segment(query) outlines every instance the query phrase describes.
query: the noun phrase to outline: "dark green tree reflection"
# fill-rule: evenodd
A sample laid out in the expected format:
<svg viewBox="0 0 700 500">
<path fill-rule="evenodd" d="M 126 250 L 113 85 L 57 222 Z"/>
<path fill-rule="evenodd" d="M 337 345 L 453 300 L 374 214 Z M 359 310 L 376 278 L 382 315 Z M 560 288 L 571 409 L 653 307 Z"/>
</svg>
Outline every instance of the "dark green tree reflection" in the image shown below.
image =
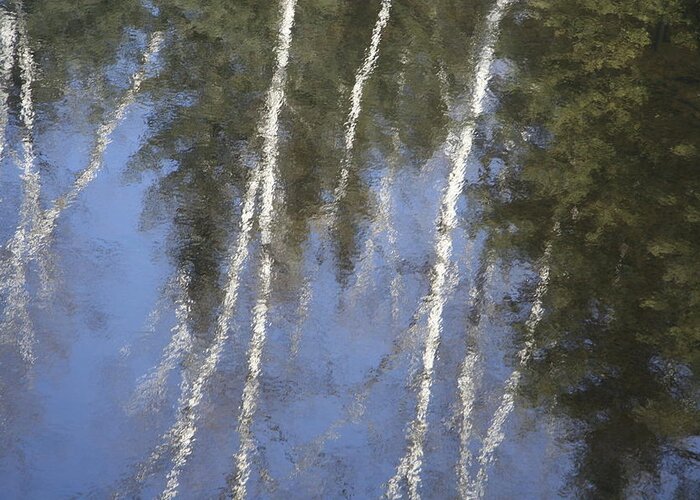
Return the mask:
<svg viewBox="0 0 700 500">
<path fill-rule="evenodd" d="M 284 0 L 0 0 L 2 126 L 0 228 L 0 445 L 0 480 L 33 475 L 31 459 L 51 465 L 32 427 L 76 417 L 55 432 L 71 444 L 91 441 L 114 475 L 83 495 L 149 496 L 154 491 L 207 496 L 225 484 L 234 492 L 252 468 L 250 496 L 370 496 L 398 494 L 501 496 L 514 462 L 529 471 L 516 434 L 493 408 L 517 392 L 516 404 L 503 413 L 521 425 L 529 411 L 547 413 L 567 440 L 557 451 L 576 449 L 559 494 L 576 497 L 699 496 L 697 443 L 700 430 L 700 13 L 697 0 L 296 0 L 275 136 L 273 221 L 262 221 L 263 188 L 247 196 L 265 159 L 268 100 L 280 67 L 276 54 Z M 133 331 L 143 318 L 119 318 L 125 293 L 99 289 L 124 249 L 143 254 L 149 244 L 167 258 L 136 260 L 136 273 L 148 261 L 151 281 L 165 280 L 147 333 Z M 76 207 L 106 175 L 108 153 L 123 157 L 107 182 L 114 191 L 134 187 L 139 220 L 105 244 L 88 218 L 106 207 Z M 85 369 L 80 384 L 99 371 L 124 375 L 94 398 L 102 414 L 61 406 L 60 397 L 88 405 L 55 366 Z M 231 271 L 239 240 L 248 252 L 236 269 L 236 307 L 231 306 Z M 84 423 L 110 423 L 111 450 Z M 497 485 L 486 481 L 506 449 L 512 453 Z M 84 245 L 94 267 L 70 266 Z M 661 484 L 668 467 L 677 467 L 677 485 Z M 256 313 L 263 342 L 251 349 Z M 134 295 L 147 297 L 145 281 L 129 284 Z M 378 21 L 390 3 L 390 14 L 377 39 Z M 527 356 L 512 355 L 532 339 L 534 348 Z M 537 268 L 548 270 L 548 281 L 537 284 Z M 254 208 L 245 226 L 243 211 L 247 200 Z M 117 197 L 112 222 L 123 222 Z M 84 155 L 87 164 L 58 168 Z M 543 496 L 559 487 L 534 485 Z M 240 444 L 243 467 L 231 458 Z M 79 470 L 65 484 L 82 484 Z M 518 382 L 504 388 L 511 372 Z"/>
<path fill-rule="evenodd" d="M 519 170 L 511 185 L 513 199 L 494 208 L 492 221 L 505 227 L 513 223 L 516 231 L 506 231 L 496 244 L 506 253 L 537 258 L 548 240 L 553 244 L 550 283 L 545 299 L 546 315 L 534 333 L 539 350 L 528 371 L 526 394 L 534 404 L 546 404 L 574 419 L 583 445 L 571 487 L 593 497 L 625 496 L 643 471 L 655 477 L 664 453 L 671 451 L 691 465 L 698 457 L 688 452 L 685 437 L 698 434 L 698 382 L 700 330 L 698 307 L 700 183 L 697 170 L 700 141 L 700 66 L 698 10 L 694 2 L 550 2 L 545 0 L 518 6 L 502 38 L 502 54 L 516 65 L 512 79 L 500 86 L 502 132 L 520 145 Z M 551 237 L 552 219 L 561 221 L 561 235 Z M 686 484 L 680 489 L 688 494 L 698 485 Z"/>
</svg>

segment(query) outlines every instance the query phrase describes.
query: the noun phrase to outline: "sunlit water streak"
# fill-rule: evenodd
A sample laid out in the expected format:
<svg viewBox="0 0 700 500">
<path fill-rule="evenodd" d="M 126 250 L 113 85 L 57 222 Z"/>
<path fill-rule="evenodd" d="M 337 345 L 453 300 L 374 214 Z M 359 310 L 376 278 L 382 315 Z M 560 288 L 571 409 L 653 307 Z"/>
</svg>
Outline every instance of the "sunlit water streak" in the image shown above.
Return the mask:
<svg viewBox="0 0 700 500">
<path fill-rule="evenodd" d="M 277 53 L 277 65 L 266 101 L 266 114 L 260 130 L 264 140 L 262 165 L 256 167 L 245 194 L 240 233 L 229 271 L 229 278 L 221 313 L 218 317 L 214 342 L 207 351 L 207 355 L 201 370 L 184 399 L 179 404 L 178 419 L 169 434 L 174 450 L 173 465 L 167 476 L 166 486 L 161 496 L 166 499 L 172 498 L 177 494 L 180 474 L 191 454 L 196 433 L 197 407 L 201 401 L 206 383 L 216 370 L 224 346 L 229 334 L 229 324 L 237 299 L 241 271 L 247 257 L 258 186 L 262 183 L 262 207 L 260 217 L 263 247 L 270 246 L 276 167 L 279 113 L 284 102 L 284 87 L 296 0 L 287 0 L 282 4 Z M 262 348 L 264 344 L 267 304 L 271 283 L 271 256 L 265 251 L 261 272 L 261 297 L 254 314 L 253 336 L 249 353 L 249 373 L 244 390 L 239 426 L 241 448 L 236 456 L 237 477 L 233 492 L 236 497 L 245 496 L 245 487 L 249 473 L 249 453 L 254 443 L 249 429 L 256 404 Z"/>
<path fill-rule="evenodd" d="M 123 96 L 117 107 L 109 118 L 100 125 L 87 167 L 80 172 L 68 192 L 54 201 L 51 207 L 41 214 L 37 225 L 31 236 L 30 254 L 33 255 L 48 248 L 49 240 L 56 226 L 57 221 L 62 212 L 73 204 L 84 189 L 94 180 L 104 164 L 104 156 L 111 137 L 116 128 L 123 120 L 129 108 L 135 101 L 149 68 L 159 51 L 164 39 L 164 33 L 155 31 L 150 37 L 146 50 L 143 55 L 141 67 L 132 75 L 131 86 Z M 43 282 L 42 287 L 46 289 L 50 286 Z"/>
<path fill-rule="evenodd" d="M 473 462 L 473 456 L 469 446 L 471 441 L 474 429 L 473 414 L 479 385 L 483 376 L 482 364 L 485 355 L 479 347 L 483 327 L 482 320 L 495 314 L 496 300 L 488 294 L 496 278 L 497 264 L 495 252 L 486 246 L 478 257 L 479 266 L 476 277 L 469 292 L 469 301 L 471 306 L 466 335 L 466 354 L 462 361 L 457 379 L 457 393 L 460 406 L 457 414 L 459 433 L 459 456 L 455 470 L 457 477 L 457 485 L 461 498 L 467 498 L 470 494 L 470 473 Z M 498 189 L 499 197 L 505 196 L 508 190 L 507 180 L 511 169 L 504 167 L 496 176 L 495 185 Z M 504 273 L 506 278 L 509 273 Z"/>
<path fill-rule="evenodd" d="M 353 157 L 357 123 L 361 112 L 365 84 L 372 74 L 376 65 L 379 53 L 379 46 L 383 31 L 389 20 L 392 1 L 388 0 L 382 0 L 381 7 L 372 33 L 371 42 L 365 58 L 356 75 L 351 95 L 351 108 L 346 122 L 345 143 L 345 155 L 341 169 L 339 182 L 335 189 L 331 215 L 331 227 L 333 227 L 338 209 L 347 192 L 350 168 Z"/>
<path fill-rule="evenodd" d="M 375 69 L 379 54 L 379 47 L 383 32 L 389 20 L 392 4 L 391 0 L 383 0 L 372 33 L 370 44 L 363 61 L 355 76 L 355 82 L 352 90 L 350 108 L 345 124 L 345 149 L 344 156 L 341 166 L 340 177 L 334 191 L 333 199 L 326 208 L 327 216 L 324 222 L 324 230 L 328 229 L 332 231 L 335 227 L 339 208 L 342 201 L 346 195 L 354 150 L 357 122 L 361 113 L 365 85 Z M 292 347 L 297 349 L 301 338 L 300 326 L 306 321 L 313 296 L 312 282 L 315 278 L 315 272 L 303 282 L 298 311 L 298 327 L 293 339 Z"/>
<path fill-rule="evenodd" d="M 36 223 L 40 213 L 40 174 L 36 164 L 36 156 L 34 150 L 34 129 L 35 113 L 32 93 L 32 89 L 36 76 L 36 68 L 29 42 L 25 16 L 21 2 L 15 2 L 17 10 L 17 42 L 18 62 L 22 81 L 20 91 L 20 117 L 23 128 L 22 135 L 22 146 L 23 150 L 21 172 L 23 191 L 19 214 L 19 221 L 15 236 L 7 246 L 10 253 L 8 276 L 4 272 L 0 274 L 6 282 L 3 286 L 8 292 L 3 321 L 0 330 L 5 338 L 15 336 L 21 357 L 27 365 L 32 365 L 35 360 L 34 348 L 36 343 L 34 327 L 28 311 L 29 296 L 26 285 L 28 266 L 26 258 L 27 250 L 30 245 L 31 232 Z"/>
<path fill-rule="evenodd" d="M 434 366 L 442 330 L 442 318 L 446 297 L 445 293 L 448 270 L 451 261 L 452 247 L 452 233 L 457 223 L 457 202 L 462 192 L 465 181 L 467 162 L 472 149 L 477 120 L 483 112 L 488 83 L 490 79 L 490 70 L 494 55 L 494 47 L 498 25 L 510 0 L 499 0 L 487 18 L 484 39 L 479 50 L 470 105 L 470 114 L 467 125 L 462 129 L 457 147 L 450 157 L 453 166 L 441 204 L 440 214 L 437 223 L 437 235 L 435 245 L 436 258 L 431 275 L 429 302 L 428 327 L 422 358 L 423 367 L 418 390 L 415 418 L 409 426 L 407 451 L 397 467 L 396 474 L 389 480 L 387 488 L 387 496 L 394 499 L 400 497 L 401 481 L 406 479 L 410 498 L 418 498 L 422 464 L 424 452 L 423 446 L 428 424 L 427 420 L 433 379 Z"/>
<path fill-rule="evenodd" d="M 381 228 L 386 234 L 386 247 L 384 251 L 392 274 L 392 278 L 389 286 L 391 301 L 391 316 L 394 323 L 398 322 L 399 312 L 399 304 L 402 287 L 402 277 L 398 265 L 399 260 L 397 253 L 397 231 L 391 220 L 391 216 L 393 205 L 392 189 L 395 177 L 395 169 L 389 166 L 389 170 L 382 180 L 380 186 L 378 199 L 379 211 L 379 225 L 377 229 Z M 376 250 L 374 242 L 377 235 L 376 233 L 369 238 L 371 249 L 369 253 L 365 258 L 365 262 L 372 263 L 371 255 Z M 398 149 L 398 138 L 395 134 L 394 138 L 395 148 Z"/>
<path fill-rule="evenodd" d="M 8 123 L 8 103 L 11 81 L 11 74 L 14 63 L 14 58 L 16 38 L 16 23 L 14 18 L 6 11 L 3 8 L 0 12 L 0 162 L 4 157 L 6 142 L 6 131 Z"/>
<path fill-rule="evenodd" d="M 167 476 L 167 482 L 162 498 L 171 498 L 176 495 L 181 471 L 191 454 L 197 427 L 198 414 L 197 409 L 204 395 L 205 386 L 215 371 L 229 335 L 229 324 L 237 302 L 241 274 L 248 255 L 248 247 L 252 230 L 256 196 L 262 175 L 261 168 L 255 168 L 251 174 L 244 194 L 239 233 L 230 260 L 224 299 L 217 321 L 214 339 L 204 354 L 205 359 L 194 380 L 181 394 L 178 402 L 177 419 L 173 426 L 163 437 L 164 443 L 158 446 L 137 474 L 137 481 L 143 481 L 151 472 L 153 465 L 159 461 L 163 453 L 169 449 L 173 449 L 172 467 Z"/>
<path fill-rule="evenodd" d="M 459 439 L 460 443 L 459 458 L 456 468 L 458 486 L 461 496 L 466 499 L 469 487 L 469 472 L 471 468 L 473 458 L 469 446 L 473 430 L 473 414 L 477 391 L 481 376 L 479 369 L 480 354 L 477 350 L 477 337 L 481 328 L 481 319 L 485 312 L 487 297 L 487 291 L 496 271 L 496 263 L 493 255 L 489 252 L 482 259 L 475 281 L 470 289 L 469 298 L 472 309 L 466 336 L 467 344 L 467 351 L 461 366 L 457 383 L 460 406 L 459 413 Z"/>
<path fill-rule="evenodd" d="M 468 492 L 468 498 L 483 498 L 488 480 L 488 468 L 494 460 L 495 452 L 504 439 L 503 425 L 514 408 L 514 401 L 522 376 L 522 369 L 532 356 L 535 345 L 534 333 L 544 314 L 543 299 L 547 292 L 549 282 L 552 241 L 550 240 L 547 244 L 539 266 L 538 276 L 539 280 L 536 288 L 530 313 L 525 325 L 526 334 L 524 344 L 517 354 L 519 367 L 512 372 L 505 384 L 504 394 L 487 431 L 478 459 L 479 469 L 476 479 Z M 554 234 L 558 233 L 559 225 L 555 223 Z"/>
<path fill-rule="evenodd" d="M 344 408 L 343 415 L 332 422 L 325 431 L 316 438 L 300 452 L 300 458 L 294 467 L 294 475 L 299 474 L 310 466 L 322 452 L 323 448 L 327 442 L 338 437 L 339 430 L 346 425 L 360 420 L 367 410 L 367 401 L 373 389 L 384 380 L 395 369 L 401 356 L 415 348 L 415 340 L 420 332 L 422 322 L 426 317 L 429 311 L 429 305 L 428 301 L 422 301 L 421 305 L 413 314 L 409 322 L 409 326 L 397 335 L 393 342 L 392 350 L 381 358 L 376 367 L 370 370 L 360 383 L 353 387 L 348 391 L 352 396 L 351 402 Z M 450 272 L 446 281 L 446 295 L 452 294 L 457 285 L 457 276 Z"/>
<path fill-rule="evenodd" d="M 370 284 L 373 268 L 373 257 L 378 250 L 376 242 L 382 232 L 386 232 L 386 245 L 384 257 L 388 260 L 389 265 L 393 272 L 393 276 L 390 285 L 392 319 L 395 324 L 398 319 L 399 302 L 402 285 L 402 278 L 398 268 L 397 241 L 397 231 L 392 221 L 395 175 L 400 166 L 398 164 L 401 159 L 401 143 L 398 130 L 392 128 L 390 132 L 393 150 L 390 157 L 386 172 L 381 179 L 376 201 L 377 209 L 371 227 L 371 234 L 366 238 L 364 250 L 359 259 L 360 268 L 356 272 L 356 277 L 354 289 L 351 294 L 352 302 L 356 301 L 359 293 L 367 288 Z M 399 94 L 404 90 L 405 82 L 405 72 L 403 68 L 398 77 Z M 402 68 L 408 63 L 408 55 L 404 52 L 401 57 Z"/>
<path fill-rule="evenodd" d="M 176 368 L 180 361 L 192 351 L 193 339 L 189 323 L 192 309 L 192 302 L 189 296 L 189 289 L 191 281 L 191 277 L 186 267 L 181 267 L 178 271 L 174 284 L 177 290 L 177 296 L 175 300 L 175 312 L 176 324 L 171 328 L 172 335 L 170 341 L 164 350 L 159 364 L 139 383 L 129 407 L 131 412 L 148 407 L 158 407 L 165 399 L 166 386 L 168 377 L 171 371 Z M 161 308 L 157 307 L 150 315 L 147 327 L 150 333 L 157 323 Z"/>
<path fill-rule="evenodd" d="M 272 237 L 278 152 L 279 115 L 285 99 L 286 69 L 288 64 L 296 4 L 296 0 L 282 0 L 281 5 L 281 17 L 276 54 L 276 68 L 266 101 L 267 114 L 261 130 L 263 141 L 262 167 L 263 171 L 260 219 L 262 260 L 260 269 L 259 295 L 254 309 L 253 320 L 253 332 L 248 352 L 248 373 L 243 390 L 241 408 L 238 420 L 238 430 L 240 441 L 239 451 L 235 456 L 235 474 L 233 478 L 233 497 L 237 499 L 245 498 L 250 471 L 250 456 L 255 446 L 255 440 L 251 428 L 257 406 L 262 353 L 266 339 L 266 326 L 271 290 L 273 258 L 270 252 Z"/>
<path fill-rule="evenodd" d="M 469 292 L 469 297 L 471 308 L 466 337 L 466 354 L 461 364 L 457 384 L 459 403 L 458 417 L 459 439 L 459 456 L 456 466 L 457 485 L 461 498 L 467 498 L 471 493 L 470 473 L 474 458 L 469 446 L 473 435 L 474 427 L 474 407 L 476 402 L 477 392 L 484 371 L 480 365 L 483 361 L 485 354 L 479 350 L 479 345 L 483 328 L 482 319 L 486 319 L 495 312 L 496 304 L 495 298 L 487 295 L 496 278 L 497 265 L 495 253 L 487 244 L 479 256 L 479 266 L 475 280 Z M 507 182 L 509 169 L 505 167 L 496 175 L 495 184 L 501 197 L 508 191 Z"/>
<path fill-rule="evenodd" d="M 407 326 L 395 336 L 391 352 L 382 357 L 377 366 L 369 371 L 361 383 L 351 389 L 352 401 L 344 410 L 343 415 L 331 423 L 326 430 L 300 451 L 300 458 L 294 468 L 294 475 L 298 475 L 312 464 L 328 441 L 339 437 L 338 431 L 347 424 L 359 421 L 366 412 L 366 402 L 375 386 L 384 380 L 395 368 L 400 357 L 412 348 L 418 335 L 420 326 L 428 311 L 428 303 L 424 300 L 413 314 Z M 362 267 L 357 274 L 353 295 L 358 295 L 369 283 L 369 274 L 372 269 L 371 255 L 375 247 L 373 240 L 383 230 L 387 231 L 391 265 L 393 276 L 390 286 L 392 301 L 403 291 L 402 276 L 398 267 L 399 256 L 397 251 L 395 238 L 399 236 L 394 225 L 390 220 L 389 208 L 393 206 L 393 185 L 397 179 L 391 165 L 383 178 L 378 198 L 379 210 L 372 228 L 372 235 L 369 237 L 361 259 Z M 453 104 L 449 98 L 446 74 L 442 73 L 443 83 L 440 87 L 441 99 L 448 113 Z M 308 313 L 309 291 L 310 281 L 306 281 L 302 299 L 304 319 Z M 457 285 L 457 276 L 451 274 L 447 279 L 446 294 L 450 295 Z M 394 152 L 398 155 L 400 148 L 399 131 L 393 130 L 392 137 Z M 392 311 L 392 320 L 397 323 L 398 307 Z M 442 149 L 448 149 L 452 138 L 448 136 L 445 145 Z M 402 73 L 399 77 L 399 86 L 403 86 L 404 80 Z M 398 306 L 398 299 L 392 305 Z M 409 61 L 401 60 L 404 65 Z M 382 219 L 382 213 L 387 216 Z M 428 171 L 427 165 L 423 170 Z"/>
<path fill-rule="evenodd" d="M 42 212 L 39 203 L 40 188 L 39 183 L 39 174 L 34 165 L 35 161 L 31 135 L 34 118 L 34 113 L 31 92 L 31 83 L 34 78 L 34 65 L 26 36 L 26 30 L 21 15 L 18 19 L 19 41 L 18 45 L 19 59 L 23 77 L 21 117 L 26 130 L 23 140 L 24 154 L 23 174 L 25 187 L 25 193 L 20 212 L 20 225 L 6 246 L 12 256 L 8 265 L 3 263 L 0 269 L 0 277 L 4 279 L 0 286 L 0 291 L 7 290 L 9 296 L 6 307 L 4 325 L 19 325 L 12 327 L 22 332 L 20 347 L 24 359 L 29 363 L 33 362 L 34 333 L 27 307 L 26 273 L 28 264 L 46 247 L 62 212 L 71 205 L 96 176 L 103 163 L 103 157 L 111 134 L 124 117 L 128 108 L 133 102 L 145 77 L 147 66 L 156 54 L 163 40 L 163 35 L 159 32 L 153 34 L 144 57 L 143 66 L 132 76 L 132 85 L 109 120 L 100 127 L 88 166 L 83 170 L 67 193 L 54 201 L 50 208 Z"/>
</svg>

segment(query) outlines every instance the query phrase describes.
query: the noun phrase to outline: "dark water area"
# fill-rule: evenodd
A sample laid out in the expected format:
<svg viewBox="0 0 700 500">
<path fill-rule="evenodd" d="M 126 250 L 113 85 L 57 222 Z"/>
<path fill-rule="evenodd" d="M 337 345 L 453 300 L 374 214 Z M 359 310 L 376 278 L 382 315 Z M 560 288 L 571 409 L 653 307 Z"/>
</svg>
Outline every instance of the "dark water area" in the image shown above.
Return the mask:
<svg viewBox="0 0 700 500">
<path fill-rule="evenodd" d="M 700 10 L 696 1 L 452 0 L 162 0 L 0 0 L 0 499 L 126 498 L 699 498 L 700 485 Z"/>
</svg>

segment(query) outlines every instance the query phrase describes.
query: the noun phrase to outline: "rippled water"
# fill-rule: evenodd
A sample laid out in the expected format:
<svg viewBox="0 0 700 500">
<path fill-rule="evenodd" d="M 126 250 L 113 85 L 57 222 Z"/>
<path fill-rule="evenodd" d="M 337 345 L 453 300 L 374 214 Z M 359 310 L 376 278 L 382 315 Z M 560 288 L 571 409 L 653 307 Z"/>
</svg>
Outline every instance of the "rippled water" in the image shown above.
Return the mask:
<svg viewBox="0 0 700 500">
<path fill-rule="evenodd" d="M 700 139 L 700 22 L 687 1 L 666 6 L 599 3 L 438 0 L 431 2 L 390 0 L 168 1 L 21 0 L 0 2 L 0 498 L 476 498 L 627 497 L 690 498 L 700 495 L 699 334 L 697 265 L 700 178 L 694 171 Z"/>
</svg>

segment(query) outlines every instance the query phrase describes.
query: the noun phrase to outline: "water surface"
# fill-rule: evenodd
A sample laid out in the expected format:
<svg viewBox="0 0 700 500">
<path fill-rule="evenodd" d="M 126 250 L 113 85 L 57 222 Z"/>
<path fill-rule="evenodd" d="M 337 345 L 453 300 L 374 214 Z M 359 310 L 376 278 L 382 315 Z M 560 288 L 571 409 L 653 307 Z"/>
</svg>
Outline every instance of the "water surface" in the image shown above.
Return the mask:
<svg viewBox="0 0 700 500">
<path fill-rule="evenodd" d="M 700 347 L 700 175 L 700 18 L 693 2 L 457 0 L 387 0 L 163 1 L 0 0 L 0 481 L 3 498 L 636 498 L 694 498 L 700 495 Z"/>
</svg>

